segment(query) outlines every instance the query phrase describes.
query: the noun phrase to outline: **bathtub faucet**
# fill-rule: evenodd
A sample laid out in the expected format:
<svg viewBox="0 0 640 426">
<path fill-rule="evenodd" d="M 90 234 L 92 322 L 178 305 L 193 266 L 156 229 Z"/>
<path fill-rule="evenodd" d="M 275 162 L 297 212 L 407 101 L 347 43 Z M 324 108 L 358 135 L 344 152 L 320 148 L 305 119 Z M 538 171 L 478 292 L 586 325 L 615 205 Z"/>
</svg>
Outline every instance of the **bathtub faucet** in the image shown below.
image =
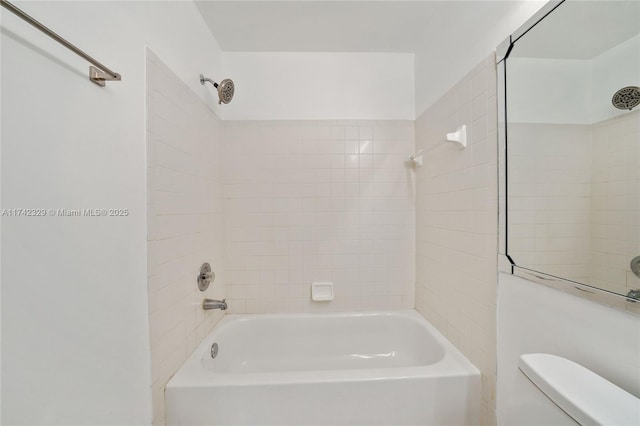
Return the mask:
<svg viewBox="0 0 640 426">
<path fill-rule="evenodd" d="M 202 304 L 204 310 L 208 310 L 217 309 L 226 310 L 227 308 L 226 300 L 224 298 L 222 301 L 218 300 L 210 299 L 204 299 L 203 304 L 203 306 Z"/>
</svg>

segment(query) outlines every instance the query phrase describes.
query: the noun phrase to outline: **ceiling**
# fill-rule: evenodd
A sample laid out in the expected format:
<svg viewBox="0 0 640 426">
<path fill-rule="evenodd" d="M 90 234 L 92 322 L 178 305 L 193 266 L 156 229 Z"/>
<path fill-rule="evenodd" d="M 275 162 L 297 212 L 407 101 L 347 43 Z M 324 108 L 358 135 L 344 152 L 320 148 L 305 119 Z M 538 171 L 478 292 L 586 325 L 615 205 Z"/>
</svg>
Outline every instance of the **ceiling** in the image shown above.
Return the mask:
<svg viewBox="0 0 640 426">
<path fill-rule="evenodd" d="M 492 24 L 511 11 L 519 2 L 515 1 L 286 1 L 238 1 L 195 1 L 205 20 L 223 50 L 261 52 L 270 51 L 341 52 L 399 52 L 410 53 L 439 52 L 442 48 L 453 49 L 459 46 L 448 45 L 450 40 L 457 40 L 461 34 L 470 37 L 490 29 Z"/>
</svg>

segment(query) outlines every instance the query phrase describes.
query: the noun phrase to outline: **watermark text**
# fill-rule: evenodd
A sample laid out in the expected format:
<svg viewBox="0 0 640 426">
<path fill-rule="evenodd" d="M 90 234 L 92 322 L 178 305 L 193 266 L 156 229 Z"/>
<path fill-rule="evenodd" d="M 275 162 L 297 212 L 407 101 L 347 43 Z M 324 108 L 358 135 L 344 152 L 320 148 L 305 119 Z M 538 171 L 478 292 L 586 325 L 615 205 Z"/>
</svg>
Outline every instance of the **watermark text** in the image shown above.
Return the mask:
<svg viewBox="0 0 640 426">
<path fill-rule="evenodd" d="M 2 209 L 1 214 L 2 217 L 83 217 L 125 217 L 129 216 L 130 212 L 128 208 L 78 208 L 74 209 L 56 208 L 12 208 L 8 209 Z"/>
</svg>

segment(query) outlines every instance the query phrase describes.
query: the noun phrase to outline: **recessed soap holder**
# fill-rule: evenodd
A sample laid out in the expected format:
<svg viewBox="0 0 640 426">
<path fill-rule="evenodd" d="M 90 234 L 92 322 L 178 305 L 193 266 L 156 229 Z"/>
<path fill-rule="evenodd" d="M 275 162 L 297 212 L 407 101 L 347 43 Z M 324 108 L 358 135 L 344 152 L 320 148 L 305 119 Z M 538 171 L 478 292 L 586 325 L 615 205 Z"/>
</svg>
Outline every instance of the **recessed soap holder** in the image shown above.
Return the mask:
<svg viewBox="0 0 640 426">
<path fill-rule="evenodd" d="M 209 287 L 210 283 L 215 280 L 215 274 L 212 270 L 210 264 L 205 262 L 201 265 L 199 276 L 198 274 L 197 279 L 198 287 L 200 291 L 205 291 Z"/>
<path fill-rule="evenodd" d="M 333 282 L 312 282 L 311 292 L 312 300 L 315 301 L 329 301 L 333 300 L 334 296 L 333 289 Z"/>
</svg>

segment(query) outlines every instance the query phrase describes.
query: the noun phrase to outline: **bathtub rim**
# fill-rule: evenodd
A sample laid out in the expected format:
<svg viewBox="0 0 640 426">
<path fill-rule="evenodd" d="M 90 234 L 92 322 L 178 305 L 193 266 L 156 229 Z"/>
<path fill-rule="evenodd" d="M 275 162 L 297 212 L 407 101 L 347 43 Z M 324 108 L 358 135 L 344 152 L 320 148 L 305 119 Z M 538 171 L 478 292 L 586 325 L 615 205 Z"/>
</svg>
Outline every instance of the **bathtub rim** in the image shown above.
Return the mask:
<svg viewBox="0 0 640 426">
<path fill-rule="evenodd" d="M 415 379 L 480 376 L 480 372 L 451 342 L 420 314 L 415 310 L 395 310 L 393 311 L 366 311 L 319 313 L 236 314 L 226 314 L 188 357 L 167 383 L 166 389 L 181 388 L 286 384 L 325 383 L 333 383 L 359 381 L 398 380 L 408 380 Z M 205 368 L 201 363 L 202 357 L 208 353 L 217 333 L 235 322 L 254 320 L 264 318 L 285 319 L 365 317 L 369 316 L 400 317 L 418 323 L 444 350 L 444 357 L 433 364 L 421 366 L 391 367 L 364 369 L 309 370 L 295 371 L 257 372 L 239 374 L 214 372 Z"/>
</svg>

